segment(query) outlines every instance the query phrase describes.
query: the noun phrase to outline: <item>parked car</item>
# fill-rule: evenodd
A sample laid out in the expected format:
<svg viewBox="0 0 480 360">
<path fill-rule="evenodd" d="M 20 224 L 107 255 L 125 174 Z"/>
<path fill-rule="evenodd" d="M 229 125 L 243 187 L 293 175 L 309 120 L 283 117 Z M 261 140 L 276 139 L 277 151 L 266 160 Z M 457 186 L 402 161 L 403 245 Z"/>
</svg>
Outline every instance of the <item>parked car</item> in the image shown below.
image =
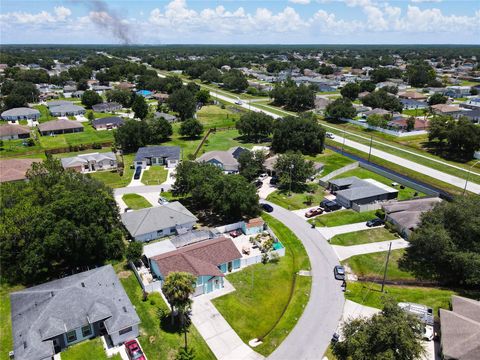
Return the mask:
<svg viewBox="0 0 480 360">
<path fill-rule="evenodd" d="M 229 235 L 233 238 L 235 238 L 241 235 L 242 233 L 241 231 L 237 229 L 238 230 L 233 230 L 229 232 Z"/>
<path fill-rule="evenodd" d="M 130 360 L 146 360 L 146 358 L 143 353 L 137 341 L 136 339 L 125 342 L 125 348 L 128 356 Z"/>
<path fill-rule="evenodd" d="M 383 219 L 378 218 L 374 218 L 366 222 L 366 226 L 369 227 L 373 227 L 383 225 L 385 223 Z"/>
<path fill-rule="evenodd" d="M 169 201 L 165 198 L 161 196 L 159 196 L 158 202 L 160 205 L 164 205 L 169 203 Z"/>
<path fill-rule="evenodd" d="M 324 199 L 320 204 L 321 207 L 323 208 L 325 212 L 329 212 L 333 211 L 338 210 L 341 208 L 341 205 L 340 205 L 334 201 Z"/>
<path fill-rule="evenodd" d="M 339 265 L 338 265 L 334 267 L 334 273 L 335 279 L 340 280 L 345 280 L 345 270 L 343 266 Z"/>
<path fill-rule="evenodd" d="M 326 138 L 330 139 L 334 139 L 334 135 L 332 133 L 328 132 L 327 132 L 325 136 L 326 136 Z"/>
<path fill-rule="evenodd" d="M 305 213 L 305 217 L 310 218 L 314 216 L 315 216 L 319 215 L 323 213 L 323 209 L 319 207 L 317 208 L 311 209 Z"/>
<path fill-rule="evenodd" d="M 270 205 L 265 203 L 261 203 L 260 205 L 264 211 L 265 211 L 269 213 L 273 212 L 273 207 Z"/>
<path fill-rule="evenodd" d="M 255 180 L 255 184 L 254 182 L 256 188 L 258 189 L 262 187 L 263 186 L 263 182 L 261 180 L 257 180 L 256 182 Z"/>
<path fill-rule="evenodd" d="M 259 175 L 258 179 L 263 181 L 264 180 L 269 176 L 267 175 L 269 174 L 263 173 Z"/>
<path fill-rule="evenodd" d="M 270 185 L 277 185 L 279 180 L 277 176 L 273 176 L 270 180 Z"/>
<path fill-rule="evenodd" d="M 137 166 L 134 174 L 134 179 L 136 180 L 140 179 L 142 169 L 140 166 L 138 168 Z"/>
</svg>

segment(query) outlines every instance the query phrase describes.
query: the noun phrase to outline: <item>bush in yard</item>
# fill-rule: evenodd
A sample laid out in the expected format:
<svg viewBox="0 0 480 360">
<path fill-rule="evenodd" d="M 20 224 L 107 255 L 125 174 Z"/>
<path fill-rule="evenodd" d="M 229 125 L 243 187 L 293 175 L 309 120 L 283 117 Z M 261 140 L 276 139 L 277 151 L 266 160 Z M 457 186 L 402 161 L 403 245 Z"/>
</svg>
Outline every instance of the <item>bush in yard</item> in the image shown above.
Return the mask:
<svg viewBox="0 0 480 360">
<path fill-rule="evenodd" d="M 87 109 L 91 109 L 93 105 L 97 104 L 102 103 L 103 99 L 102 98 L 99 94 L 92 90 L 86 90 L 82 96 L 81 101 L 81 102 Z"/>
<path fill-rule="evenodd" d="M 191 138 L 195 138 L 200 136 L 203 132 L 203 126 L 200 122 L 200 121 L 194 118 L 191 118 L 182 122 L 179 131 L 180 135 L 185 136 Z"/>
<path fill-rule="evenodd" d="M 135 263 L 136 262 L 141 258 L 143 249 L 143 244 L 139 242 L 133 241 L 131 241 L 127 247 L 125 256 L 126 256 L 127 261 L 131 261 Z"/>
</svg>

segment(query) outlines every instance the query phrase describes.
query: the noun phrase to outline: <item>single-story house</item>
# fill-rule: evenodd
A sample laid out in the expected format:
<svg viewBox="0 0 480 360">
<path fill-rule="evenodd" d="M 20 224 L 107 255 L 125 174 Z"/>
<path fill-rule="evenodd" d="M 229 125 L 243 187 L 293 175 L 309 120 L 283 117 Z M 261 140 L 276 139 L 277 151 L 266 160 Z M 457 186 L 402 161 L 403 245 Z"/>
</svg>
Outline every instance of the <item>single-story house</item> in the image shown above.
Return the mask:
<svg viewBox="0 0 480 360">
<path fill-rule="evenodd" d="M 113 116 L 115 117 L 111 117 L 99 118 L 92 121 L 92 126 L 97 130 L 109 130 L 117 128 L 121 126 L 125 123 L 123 119 L 119 117 Z"/>
<path fill-rule="evenodd" d="M 112 152 L 106 152 L 104 153 L 98 153 L 82 154 L 72 157 L 61 158 L 62 166 L 66 169 L 72 169 L 81 173 L 85 173 L 98 171 L 103 170 L 111 170 L 117 168 L 117 160 L 115 154 Z"/>
<path fill-rule="evenodd" d="M 128 82 L 121 82 L 117 84 L 114 86 L 118 89 L 125 90 L 131 90 L 135 88 L 135 84 Z"/>
<path fill-rule="evenodd" d="M 168 94 L 164 93 L 156 93 L 151 96 L 155 99 L 158 100 L 159 103 L 164 103 L 168 100 L 169 96 Z"/>
<path fill-rule="evenodd" d="M 81 98 L 83 95 L 85 91 L 81 90 L 76 90 L 78 91 L 75 91 L 70 95 L 74 98 Z"/>
<path fill-rule="evenodd" d="M 59 94 L 54 92 L 44 92 L 39 95 L 39 101 L 44 101 L 58 98 L 59 96 Z M 73 94 L 72 95 L 73 97 Z"/>
<path fill-rule="evenodd" d="M 258 218 L 254 218 L 249 220 L 246 222 L 242 222 L 242 230 L 245 235 L 250 235 L 257 234 L 265 230 L 265 223 L 263 219 L 259 217 Z"/>
<path fill-rule="evenodd" d="M 425 102 L 412 99 L 405 99 L 403 98 L 399 100 L 402 104 L 404 109 L 410 110 L 411 109 L 424 109 L 428 107 L 428 104 Z"/>
<path fill-rule="evenodd" d="M 0 159 L 0 183 L 5 182 L 25 180 L 27 171 L 30 169 L 33 163 L 43 161 L 40 159 Z"/>
<path fill-rule="evenodd" d="M 242 255 L 241 254 L 231 239 L 224 237 L 208 240 L 182 247 L 178 249 L 155 256 L 149 260 L 152 274 L 162 282 L 172 272 L 187 272 L 192 274 L 197 277 L 195 293 L 195 296 L 223 288 L 224 284 L 223 279 L 226 273 L 240 268 Z"/>
<path fill-rule="evenodd" d="M 72 97 L 73 91 L 74 93 L 77 89 L 77 87 L 75 86 L 70 85 L 66 85 L 63 87 L 63 91 L 64 97 L 69 98 L 67 97 Z"/>
<path fill-rule="evenodd" d="M 441 202 L 441 199 L 437 197 L 431 198 L 421 198 L 403 201 L 394 201 L 383 204 L 382 208 L 385 213 L 385 220 L 393 224 L 399 233 L 406 237 L 410 236 L 411 232 L 415 230 L 419 224 L 422 213 L 430 210 L 437 204 Z"/>
<path fill-rule="evenodd" d="M 389 122 L 387 123 L 388 127 L 398 130 L 402 131 L 406 131 L 407 129 L 407 118 L 399 118 L 401 119 L 396 119 Z M 425 119 L 422 119 L 417 117 L 416 119 L 415 117 L 415 122 L 413 130 L 417 131 L 421 130 L 425 130 L 427 129 L 429 125 L 429 121 Z"/>
<path fill-rule="evenodd" d="M 134 161 L 135 167 L 141 166 L 144 170 L 148 166 L 159 165 L 163 165 L 169 168 L 173 168 L 177 166 L 180 160 L 180 147 L 176 146 L 150 146 L 139 148 Z"/>
<path fill-rule="evenodd" d="M 32 120 L 36 120 L 40 117 L 40 113 L 39 110 L 31 108 L 25 107 L 21 107 L 17 108 L 13 108 L 5 111 L 1 113 L 1 118 L 4 120 L 9 121 Z"/>
<path fill-rule="evenodd" d="M 84 128 L 82 124 L 76 121 L 65 119 L 60 119 L 56 120 L 53 120 L 42 123 L 37 126 L 41 135 L 65 134 L 68 133 L 83 132 Z"/>
<path fill-rule="evenodd" d="M 113 112 L 118 111 L 122 109 L 122 105 L 116 102 L 107 102 L 105 103 L 100 103 L 92 106 L 93 111 L 98 112 L 102 112 L 100 113 L 107 112 Z"/>
<path fill-rule="evenodd" d="M 469 120 L 474 123 L 480 124 L 480 108 L 477 109 L 469 111 L 463 111 L 459 113 L 458 112 L 457 118 L 461 117 L 465 117 Z"/>
<path fill-rule="evenodd" d="M 480 97 L 475 97 L 477 98 L 472 98 L 463 103 L 460 104 L 460 107 L 473 110 L 480 109 Z"/>
<path fill-rule="evenodd" d="M 0 125 L 0 140 L 9 140 L 18 139 L 29 138 L 30 136 L 30 129 L 27 127 L 15 124 L 3 124 L 5 125 Z"/>
<path fill-rule="evenodd" d="M 204 162 L 212 164 L 219 167 L 226 173 L 237 173 L 239 170 L 239 166 L 238 159 L 241 153 L 249 150 L 245 148 L 241 147 L 233 147 L 226 151 L 211 151 L 205 153 L 196 160 L 198 162 Z"/>
<path fill-rule="evenodd" d="M 52 101 L 46 103 L 47 107 L 50 109 L 57 106 L 66 105 L 72 105 L 74 104 L 70 101 L 62 100 L 56 100 Z"/>
<path fill-rule="evenodd" d="M 16 360 L 44 360 L 49 359 L 69 346 L 104 334 L 115 346 L 138 337 L 140 320 L 133 306 L 115 272 L 111 265 L 106 265 L 98 268 L 55 280 L 10 294 L 12 328 L 14 348 L 14 355 Z"/>
<path fill-rule="evenodd" d="M 426 100 L 428 96 L 427 94 L 421 93 L 414 91 L 406 91 L 404 92 L 400 92 L 398 93 L 398 97 L 401 99 L 408 99 L 415 100 L 419 101 Z"/>
<path fill-rule="evenodd" d="M 81 106 L 73 104 L 63 104 L 65 105 L 51 106 L 49 108 L 50 112 L 52 116 L 71 116 L 83 114 L 85 113 L 85 109 Z"/>
<path fill-rule="evenodd" d="M 365 118 L 371 115 L 379 115 L 383 116 L 386 115 L 391 114 L 391 112 L 387 110 L 379 108 L 376 108 L 371 110 L 363 112 L 363 114 L 362 114 Z"/>
<path fill-rule="evenodd" d="M 175 122 L 177 119 L 178 118 L 174 115 L 169 114 L 167 113 L 159 112 L 155 112 L 154 114 L 154 118 L 162 118 L 166 120 L 170 123 Z"/>
<path fill-rule="evenodd" d="M 455 295 L 452 295 L 451 310 L 439 309 L 442 358 L 446 360 L 478 360 L 480 352 L 480 302 L 475 300 Z"/>
<path fill-rule="evenodd" d="M 435 114 L 442 115 L 449 115 L 454 116 L 460 112 L 462 111 L 458 105 L 438 104 L 436 104 L 431 106 L 432 109 Z"/>
<path fill-rule="evenodd" d="M 105 92 L 112 89 L 110 86 L 98 85 L 92 85 L 91 87 L 93 91 L 94 91 L 98 94 L 101 95 Z"/>
<path fill-rule="evenodd" d="M 444 95 L 454 98 L 460 98 L 465 97 L 470 95 L 470 91 L 471 87 L 469 86 L 448 86 L 444 92 Z"/>
<path fill-rule="evenodd" d="M 198 219 L 186 208 L 180 202 L 176 201 L 160 206 L 132 211 L 121 214 L 121 220 L 133 239 L 142 242 L 149 241 L 169 235 L 181 234 L 192 229 Z"/>
<path fill-rule="evenodd" d="M 342 178 L 331 180 L 329 182 L 328 187 L 331 192 L 336 195 L 336 202 L 346 208 L 351 208 L 354 204 L 359 205 L 369 204 L 381 201 L 391 200 L 396 198 L 398 194 L 398 190 L 390 187 L 372 179 L 360 179 L 353 175 L 352 177 Z"/>
</svg>

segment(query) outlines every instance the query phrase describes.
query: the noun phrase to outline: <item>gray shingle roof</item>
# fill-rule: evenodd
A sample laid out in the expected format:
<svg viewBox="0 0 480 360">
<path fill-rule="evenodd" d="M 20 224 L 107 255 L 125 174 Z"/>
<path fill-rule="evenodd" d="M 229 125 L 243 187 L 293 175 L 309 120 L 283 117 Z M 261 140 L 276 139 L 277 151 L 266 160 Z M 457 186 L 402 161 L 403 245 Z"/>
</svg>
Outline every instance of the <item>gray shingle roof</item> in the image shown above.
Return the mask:
<svg viewBox="0 0 480 360">
<path fill-rule="evenodd" d="M 116 155 L 112 152 L 106 152 L 104 153 L 97 153 L 83 154 L 72 157 L 61 158 L 61 163 L 64 168 L 72 167 L 81 165 L 86 164 L 93 161 L 97 162 L 105 160 L 111 160 L 116 161 Z"/>
<path fill-rule="evenodd" d="M 54 354 L 53 343 L 48 339 L 92 322 L 104 319 L 106 328 L 109 333 L 117 332 L 124 328 L 138 324 L 140 320 L 116 275 L 111 265 L 105 266 L 53 281 L 17 292 L 10 294 L 11 306 L 12 328 L 14 343 L 15 360 L 30 360 L 43 359 Z"/>
<path fill-rule="evenodd" d="M 78 112 L 86 110 L 81 106 L 80 106 L 73 104 L 63 104 L 65 105 L 54 106 L 50 106 L 50 112 L 53 114 L 71 113 Z"/>
<path fill-rule="evenodd" d="M 238 171 L 239 167 L 238 158 L 242 152 L 248 151 L 250 150 L 240 147 L 233 147 L 226 151 L 211 151 L 206 153 L 199 157 L 196 161 L 199 162 L 206 162 L 213 163 L 217 162 L 222 164 L 224 171 Z"/>
<path fill-rule="evenodd" d="M 57 119 L 59 120 L 54 120 L 39 124 L 38 129 L 42 132 L 48 131 L 63 130 L 79 128 L 83 129 L 83 125 L 80 123 L 72 120 L 64 119 Z"/>
<path fill-rule="evenodd" d="M 186 208 L 180 203 L 180 202 L 176 201 L 164 205 L 150 208 L 127 212 L 121 215 L 122 222 L 133 237 L 158 231 L 159 230 L 174 227 L 192 222 L 196 222 L 198 219 Z"/>
<path fill-rule="evenodd" d="M 96 119 L 92 121 L 92 125 L 95 127 L 95 126 L 106 125 L 110 124 L 119 126 L 124 124 L 124 120 L 122 118 L 113 116 L 115 117 L 107 117 Z"/>
<path fill-rule="evenodd" d="M 336 194 L 341 196 L 348 200 L 353 201 L 381 195 L 393 192 L 398 192 L 398 190 L 391 188 L 379 183 L 376 185 L 374 181 L 369 180 L 369 181 L 360 179 L 354 176 L 352 177 L 334 180 L 330 182 L 339 186 L 350 186 L 346 189 L 337 191 Z"/>
<path fill-rule="evenodd" d="M 50 108 L 63 105 L 72 105 L 74 104 L 70 101 L 62 100 L 53 100 L 55 101 L 47 102 L 47 106 Z"/>
<path fill-rule="evenodd" d="M 135 159 L 135 161 L 141 161 L 146 158 L 157 157 L 161 158 L 165 158 L 173 160 L 180 160 L 180 147 L 176 146 L 149 146 L 147 147 L 142 147 L 138 149 Z"/>
<path fill-rule="evenodd" d="M 22 117 L 32 116 L 37 115 L 35 116 L 40 116 L 40 114 L 39 110 L 25 107 L 20 107 L 18 108 L 13 108 L 5 111 L 1 113 L 2 118 L 3 117 L 12 116 L 24 116 Z"/>
<path fill-rule="evenodd" d="M 156 117 L 154 118 L 163 118 L 169 122 L 173 122 L 176 121 L 177 117 L 173 115 L 167 113 L 159 112 L 155 112 L 154 116 Z"/>
</svg>

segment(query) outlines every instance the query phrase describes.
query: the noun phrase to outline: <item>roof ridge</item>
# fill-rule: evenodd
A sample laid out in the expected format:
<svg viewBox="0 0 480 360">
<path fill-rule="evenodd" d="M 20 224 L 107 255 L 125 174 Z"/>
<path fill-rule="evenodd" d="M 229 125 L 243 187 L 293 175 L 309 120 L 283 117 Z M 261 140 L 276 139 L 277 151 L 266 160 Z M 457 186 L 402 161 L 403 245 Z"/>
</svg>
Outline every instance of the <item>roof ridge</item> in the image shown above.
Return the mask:
<svg viewBox="0 0 480 360">
<path fill-rule="evenodd" d="M 142 226 L 150 212 L 153 208 L 154 207 L 149 207 L 151 208 L 143 209 L 141 210 L 146 210 L 145 213 L 145 214 L 139 224 L 136 228 L 134 232 L 136 234 L 140 227 Z"/>
</svg>

